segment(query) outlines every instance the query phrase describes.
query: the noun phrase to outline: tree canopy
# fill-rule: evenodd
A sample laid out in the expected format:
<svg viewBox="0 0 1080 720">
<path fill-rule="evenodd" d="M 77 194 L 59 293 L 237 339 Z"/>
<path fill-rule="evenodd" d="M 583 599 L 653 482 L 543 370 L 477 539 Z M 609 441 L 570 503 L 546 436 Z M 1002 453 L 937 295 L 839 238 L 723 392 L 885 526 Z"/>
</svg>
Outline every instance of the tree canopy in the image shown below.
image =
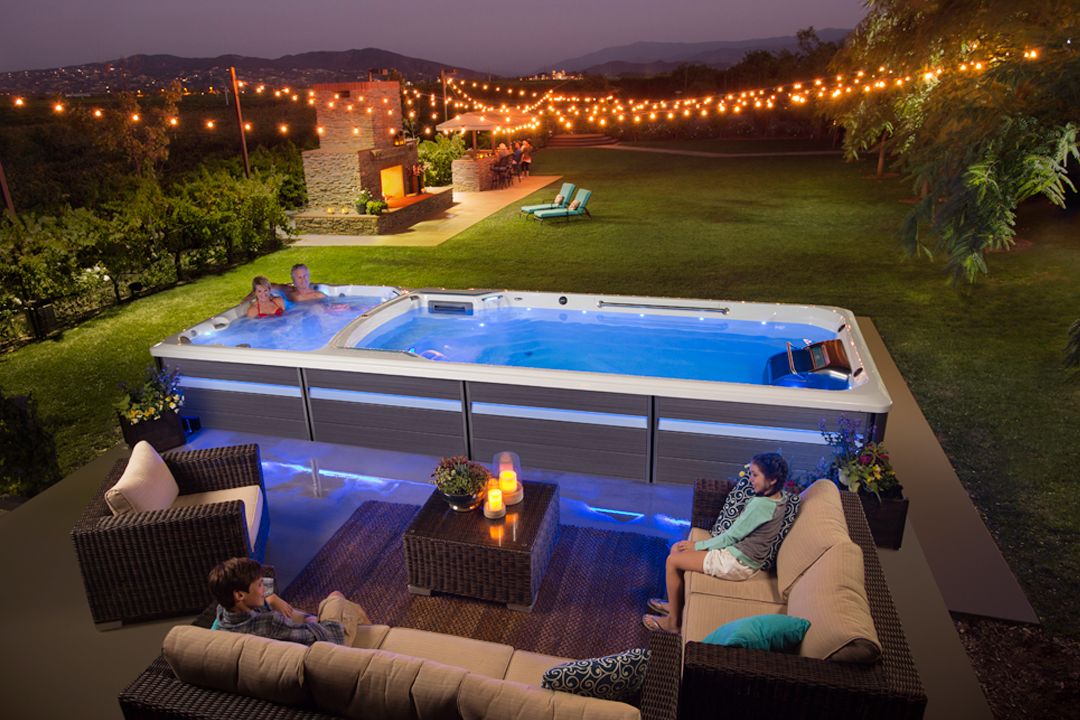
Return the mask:
<svg viewBox="0 0 1080 720">
<path fill-rule="evenodd" d="M 905 80 L 900 90 L 864 93 L 836 115 L 846 131 L 845 148 L 851 157 L 888 139 L 900 169 L 922 196 L 902 227 L 902 238 L 911 253 L 945 253 L 951 277 L 973 281 L 986 271 L 985 252 L 1011 247 L 1014 238 L 1015 209 L 1024 200 L 1038 194 L 1063 207 L 1068 193 L 1076 191 L 1069 172 L 1076 173 L 1078 108 L 1080 101 L 1080 5 L 1072 0 L 868 0 L 869 12 L 834 61 L 832 70 L 844 74 L 885 72 Z"/>
</svg>

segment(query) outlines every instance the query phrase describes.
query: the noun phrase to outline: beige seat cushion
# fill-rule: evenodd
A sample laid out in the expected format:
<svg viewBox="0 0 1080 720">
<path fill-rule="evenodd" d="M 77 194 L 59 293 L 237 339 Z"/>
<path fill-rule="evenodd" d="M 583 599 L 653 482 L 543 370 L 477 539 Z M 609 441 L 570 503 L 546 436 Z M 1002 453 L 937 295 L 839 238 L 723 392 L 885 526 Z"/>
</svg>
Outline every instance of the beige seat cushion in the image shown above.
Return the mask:
<svg viewBox="0 0 1080 720">
<path fill-rule="evenodd" d="M 248 530 L 249 544 L 254 545 L 260 528 L 263 509 L 263 493 L 259 485 L 248 485 L 234 488 L 187 494 L 178 496 L 172 504 L 172 508 L 192 507 L 236 500 L 243 501 L 244 505 L 245 519 Z"/>
<path fill-rule="evenodd" d="M 629 704 L 594 698 L 589 698 L 538 688 L 515 682 L 496 680 L 469 673 L 462 684 L 458 700 L 458 710 L 462 720 L 572 720 L 640 720 L 640 712 Z"/>
<path fill-rule="evenodd" d="M 502 679 L 505 675 L 514 651 L 512 646 L 408 628 L 393 627 L 380 646 L 381 650 L 427 659 L 465 669 L 491 678 Z"/>
<path fill-rule="evenodd" d="M 788 614 L 809 620 L 811 625 L 800 647 L 800 655 L 824 660 L 847 647 L 841 659 L 848 662 L 875 662 L 880 655 L 881 646 L 872 620 L 865 590 L 863 556 L 859 546 L 849 541 L 832 546 L 793 586 L 789 597 Z"/>
<path fill-rule="evenodd" d="M 505 675 L 505 680 L 516 682 L 540 688 L 544 673 L 551 668 L 564 663 L 573 661 L 571 659 L 539 654 L 521 650 L 516 650 L 511 659 Z"/>
<path fill-rule="evenodd" d="M 711 632 L 721 626 L 736 619 L 763 614 L 787 614 L 788 608 L 784 604 L 715 596 L 695 593 L 687 596 L 682 622 L 682 635 L 684 642 L 700 641 Z"/>
<path fill-rule="evenodd" d="M 304 658 L 309 648 L 301 644 L 267 639 L 253 635 L 210 630 L 193 626 L 177 626 L 170 630 L 163 643 L 163 655 L 179 680 L 191 684 L 290 705 L 302 704 L 308 697 L 303 685 Z"/>
<path fill-rule="evenodd" d="M 116 484 L 105 493 L 105 500 L 114 515 L 119 515 L 124 513 L 163 510 L 170 507 L 179 494 L 179 487 L 165 462 L 152 446 L 147 441 L 140 441 L 133 448 L 127 466 Z"/>
<path fill-rule="evenodd" d="M 378 649 L 385 639 L 391 628 L 387 625 L 362 625 L 358 627 L 356 633 L 351 642 L 351 646 L 357 648 Z"/>
<path fill-rule="evenodd" d="M 332 714 L 350 718 L 455 718 L 458 691 L 462 680 L 468 673 L 463 669 L 404 655 L 378 650 L 346 647 L 318 641 L 309 650 L 304 663 L 304 682 L 315 704 L 321 709 Z"/>
<path fill-rule="evenodd" d="M 778 587 L 783 598 L 788 598 L 793 583 L 817 560 L 830 548 L 840 542 L 850 542 L 838 489 L 834 483 L 826 479 L 820 479 L 802 493 L 798 516 L 778 552 L 776 567 Z"/>
<path fill-rule="evenodd" d="M 740 581 L 720 579 L 701 573 L 691 571 L 685 574 L 686 594 L 696 593 L 736 599 L 776 604 L 783 604 L 784 600 L 780 594 L 776 578 L 769 571 L 759 571 L 746 580 Z"/>
</svg>

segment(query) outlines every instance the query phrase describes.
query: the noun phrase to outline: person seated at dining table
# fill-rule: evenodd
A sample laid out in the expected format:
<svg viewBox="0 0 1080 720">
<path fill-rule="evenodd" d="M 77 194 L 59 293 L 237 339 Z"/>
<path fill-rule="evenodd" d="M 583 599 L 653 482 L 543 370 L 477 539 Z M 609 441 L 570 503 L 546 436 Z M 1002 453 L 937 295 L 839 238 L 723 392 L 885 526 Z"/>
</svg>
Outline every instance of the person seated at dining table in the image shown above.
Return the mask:
<svg viewBox="0 0 1080 720">
<path fill-rule="evenodd" d="M 528 177 L 532 159 L 532 145 L 528 140 L 524 140 L 521 144 L 520 170 L 522 175 Z"/>
<path fill-rule="evenodd" d="M 272 295 L 272 287 L 268 278 L 260 275 L 255 277 L 252 282 L 252 299 L 246 313 L 248 318 L 258 318 L 279 316 L 283 314 L 285 307 L 284 301 L 279 297 Z"/>
<path fill-rule="evenodd" d="M 507 147 L 505 143 L 500 143 L 497 148 L 496 154 L 500 159 L 511 155 L 511 151 Z"/>
</svg>

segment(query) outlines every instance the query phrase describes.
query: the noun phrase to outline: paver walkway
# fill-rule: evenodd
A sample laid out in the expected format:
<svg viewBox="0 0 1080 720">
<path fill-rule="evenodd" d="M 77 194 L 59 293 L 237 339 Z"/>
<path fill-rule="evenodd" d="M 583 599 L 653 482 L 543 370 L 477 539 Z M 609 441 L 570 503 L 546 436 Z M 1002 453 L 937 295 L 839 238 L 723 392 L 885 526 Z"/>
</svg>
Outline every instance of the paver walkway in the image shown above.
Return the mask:
<svg viewBox="0 0 1080 720">
<path fill-rule="evenodd" d="M 727 153 L 702 151 L 683 150 L 614 144 L 608 145 L 595 146 L 595 149 L 654 153 L 687 156 L 714 158 L 750 158 L 773 157 L 811 156 L 842 156 L 842 151 L 836 150 L 789 151 L 767 152 Z"/>
<path fill-rule="evenodd" d="M 514 182 L 508 188 L 478 192 L 464 192 L 454 191 L 454 205 L 444 212 L 414 225 L 404 232 L 390 235 L 324 235 L 304 234 L 292 245 L 299 246 L 393 246 L 432 247 L 440 244 L 496 212 L 561 179 L 561 176 L 543 176 L 533 175 Z"/>
<path fill-rule="evenodd" d="M 895 468 L 909 500 L 908 526 L 915 529 L 928 565 L 949 611 L 1038 624 L 1038 617 L 963 486 L 874 325 L 867 318 L 859 317 L 859 324 L 871 353 L 893 401 L 886 427 L 885 438 Z"/>
</svg>

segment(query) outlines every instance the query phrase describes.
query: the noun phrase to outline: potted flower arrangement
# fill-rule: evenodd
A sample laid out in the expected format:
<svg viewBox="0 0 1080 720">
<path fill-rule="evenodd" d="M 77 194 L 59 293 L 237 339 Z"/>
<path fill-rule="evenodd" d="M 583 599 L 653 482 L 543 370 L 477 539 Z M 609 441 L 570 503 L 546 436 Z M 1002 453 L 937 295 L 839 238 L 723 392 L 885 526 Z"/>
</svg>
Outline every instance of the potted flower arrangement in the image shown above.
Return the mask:
<svg viewBox="0 0 1080 720">
<path fill-rule="evenodd" d="M 858 493 L 873 537 L 877 546 L 897 549 L 901 546 L 909 501 L 902 494 L 902 487 L 891 464 L 889 454 L 884 444 L 866 439 L 854 422 L 841 416 L 836 433 L 828 431 L 823 421 L 821 428 L 822 435 L 833 450 L 834 456 L 827 473 L 843 488 Z"/>
<path fill-rule="evenodd" d="M 484 494 L 491 476 L 487 469 L 481 464 L 474 462 L 463 456 L 444 457 L 436 467 L 431 476 L 437 490 L 454 511 L 465 512 L 475 509 L 483 502 Z"/>
<path fill-rule="evenodd" d="M 181 419 L 178 412 L 184 401 L 183 393 L 179 386 L 179 373 L 175 370 L 159 370 L 151 365 L 147 370 L 145 382 L 136 386 L 120 383 L 127 397 L 116 405 L 123 437 L 130 448 L 141 440 L 147 440 L 156 450 L 161 451 L 184 444 L 185 438 Z"/>
</svg>

